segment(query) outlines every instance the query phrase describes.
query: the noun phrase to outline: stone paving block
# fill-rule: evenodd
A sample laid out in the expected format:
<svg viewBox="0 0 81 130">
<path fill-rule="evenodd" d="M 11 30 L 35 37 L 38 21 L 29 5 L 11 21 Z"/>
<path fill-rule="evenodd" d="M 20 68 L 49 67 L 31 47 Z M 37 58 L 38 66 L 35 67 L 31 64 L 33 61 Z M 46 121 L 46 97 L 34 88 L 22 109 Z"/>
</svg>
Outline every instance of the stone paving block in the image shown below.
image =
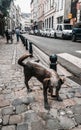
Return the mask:
<svg viewBox="0 0 81 130">
<path fill-rule="evenodd" d="M 14 99 L 14 102 L 13 100 L 12 105 L 14 105 L 15 106 L 24 104 L 29 105 L 31 103 L 35 102 L 35 100 L 34 96 L 30 96 L 28 97 L 29 96 L 25 97 Z"/>
<path fill-rule="evenodd" d="M 10 105 L 10 101 L 6 100 L 0 100 L 0 108 L 5 107 Z"/>
<path fill-rule="evenodd" d="M 74 100 L 76 101 L 77 105 L 80 104 L 81 104 L 81 98 L 79 98 L 75 97 Z"/>
<path fill-rule="evenodd" d="M 52 117 L 56 118 L 57 116 L 57 109 L 51 109 L 49 113 L 51 113 L 49 114 L 53 116 Z"/>
<path fill-rule="evenodd" d="M 23 122 L 22 121 L 22 116 L 20 115 L 12 115 L 11 117 L 10 115 L 9 124 L 13 124 L 11 125 L 16 124 Z"/>
<path fill-rule="evenodd" d="M 4 94 L 10 94 L 12 92 L 11 89 L 5 89 L 1 92 Z"/>
<path fill-rule="evenodd" d="M 73 99 L 67 99 L 63 101 L 63 104 L 66 106 L 64 107 L 71 106 L 72 106 L 76 104 L 76 101 Z"/>
<path fill-rule="evenodd" d="M 63 130 L 63 127 L 61 126 L 59 121 L 57 121 L 59 120 L 54 118 L 53 120 L 49 119 L 46 123 L 46 128 L 49 130 L 57 130 L 55 129 L 59 130 L 62 129 Z"/>
<path fill-rule="evenodd" d="M 78 115 L 76 115 L 75 113 L 74 118 L 75 120 L 78 125 L 80 125 L 81 123 L 81 115 L 76 114 Z"/>
<path fill-rule="evenodd" d="M 9 116 L 11 115 L 6 115 L 4 116 L 3 117 L 3 125 L 7 125 L 9 122 Z"/>
<path fill-rule="evenodd" d="M 15 106 L 23 104 L 22 100 L 20 98 L 16 98 L 18 99 L 14 99 L 12 102 L 12 105 Z"/>
<path fill-rule="evenodd" d="M 14 125 L 10 125 L 12 126 L 3 126 L 1 130 L 16 130 L 16 126 Z M 23 130 L 23 129 L 22 128 L 22 130 Z"/>
<path fill-rule="evenodd" d="M 71 108 L 73 113 L 76 114 L 81 115 L 81 105 L 76 105 Z"/>
<path fill-rule="evenodd" d="M 22 101 L 24 104 L 29 104 L 35 102 L 35 97 L 33 95 L 28 97 L 24 97 L 23 96 Z"/>
<path fill-rule="evenodd" d="M 45 127 L 41 121 L 35 121 L 37 122 L 32 122 L 31 125 L 31 130 L 45 130 Z"/>
<path fill-rule="evenodd" d="M 53 112 L 53 113 L 52 115 L 52 111 L 49 112 L 51 113 L 44 112 L 40 112 L 38 113 L 39 117 L 40 117 L 45 121 L 49 119 L 53 119 L 53 115 L 55 113 L 57 112 Z M 57 115 L 56 113 L 55 116 Z"/>
<path fill-rule="evenodd" d="M 14 92 L 9 93 L 11 94 L 4 94 L 6 100 L 10 100 L 14 99 Z"/>
<path fill-rule="evenodd" d="M 2 115 L 8 115 L 13 114 L 13 107 L 11 106 L 7 107 L 6 107 L 2 109 Z"/>
<path fill-rule="evenodd" d="M 60 124 L 63 128 L 64 130 L 68 130 L 74 128 L 76 124 L 76 122 L 70 118 L 69 118 L 66 116 L 60 116 L 58 119 L 60 120 Z"/>
<path fill-rule="evenodd" d="M 18 105 L 16 108 L 16 114 L 19 114 L 23 112 L 27 111 L 27 106 L 23 104 L 22 105 Z"/>
<path fill-rule="evenodd" d="M 28 110 L 30 111 L 25 112 L 23 115 L 24 122 L 31 122 L 38 121 L 40 119 L 38 115 L 32 110 Z"/>
<path fill-rule="evenodd" d="M 26 123 L 22 123 L 17 125 L 17 130 L 28 130 L 28 124 Z"/>
</svg>

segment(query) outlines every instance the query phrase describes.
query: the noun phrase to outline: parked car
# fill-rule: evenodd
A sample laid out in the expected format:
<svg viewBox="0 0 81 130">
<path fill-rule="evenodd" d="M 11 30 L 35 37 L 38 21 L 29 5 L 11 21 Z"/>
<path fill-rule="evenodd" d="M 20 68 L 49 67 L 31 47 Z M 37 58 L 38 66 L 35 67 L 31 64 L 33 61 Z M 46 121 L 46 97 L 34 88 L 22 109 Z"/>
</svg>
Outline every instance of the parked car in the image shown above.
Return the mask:
<svg viewBox="0 0 81 130">
<path fill-rule="evenodd" d="M 57 38 L 58 38 L 58 37 L 63 39 L 67 38 L 71 38 L 72 36 L 72 25 L 70 24 L 57 24 L 57 27 L 55 31 L 54 37 Z"/>
<path fill-rule="evenodd" d="M 49 33 L 50 37 L 54 37 L 55 31 L 55 29 L 51 28 L 50 31 L 50 35 Z"/>
<path fill-rule="evenodd" d="M 81 22 L 77 23 L 76 23 L 72 30 L 72 41 L 75 42 L 78 40 L 81 40 Z"/>
<path fill-rule="evenodd" d="M 38 29 L 35 29 L 34 32 L 35 35 L 38 35 L 39 32 Z"/>
<path fill-rule="evenodd" d="M 47 29 L 47 28 L 43 30 L 43 36 L 47 36 L 47 33 L 49 29 Z"/>
<path fill-rule="evenodd" d="M 38 31 L 38 35 L 41 36 L 42 36 L 43 32 L 43 30 L 39 29 Z"/>
<path fill-rule="evenodd" d="M 33 35 L 35 33 L 33 32 L 35 31 L 31 30 L 30 29 L 29 34 Z"/>
<path fill-rule="evenodd" d="M 50 37 L 50 29 L 46 29 L 46 36 L 49 37 Z"/>
</svg>

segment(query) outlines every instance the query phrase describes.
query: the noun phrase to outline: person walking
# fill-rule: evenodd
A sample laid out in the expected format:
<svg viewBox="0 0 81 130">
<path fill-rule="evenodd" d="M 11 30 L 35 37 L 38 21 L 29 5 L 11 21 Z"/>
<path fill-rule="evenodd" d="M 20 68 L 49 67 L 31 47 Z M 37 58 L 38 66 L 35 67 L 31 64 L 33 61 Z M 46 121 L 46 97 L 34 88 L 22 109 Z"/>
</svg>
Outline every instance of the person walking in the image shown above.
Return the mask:
<svg viewBox="0 0 81 130">
<path fill-rule="evenodd" d="M 13 43 L 12 31 L 10 29 L 6 29 L 5 34 L 7 43 L 9 43 L 10 40 L 10 43 Z"/>
<path fill-rule="evenodd" d="M 8 44 L 9 42 L 10 36 L 9 35 L 8 28 L 5 32 L 6 40 Z"/>
<path fill-rule="evenodd" d="M 19 28 L 16 28 L 15 32 L 16 34 L 17 42 L 19 42 L 20 32 Z"/>
</svg>

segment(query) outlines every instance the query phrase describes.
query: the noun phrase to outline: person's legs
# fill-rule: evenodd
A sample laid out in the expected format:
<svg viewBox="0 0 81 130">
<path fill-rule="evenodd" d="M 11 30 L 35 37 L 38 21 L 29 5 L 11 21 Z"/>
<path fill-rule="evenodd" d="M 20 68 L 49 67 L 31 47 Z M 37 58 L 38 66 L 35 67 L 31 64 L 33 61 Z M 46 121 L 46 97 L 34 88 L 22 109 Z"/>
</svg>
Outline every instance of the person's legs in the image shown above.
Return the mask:
<svg viewBox="0 0 81 130">
<path fill-rule="evenodd" d="M 17 35 L 17 42 L 19 42 L 19 35 Z"/>
</svg>

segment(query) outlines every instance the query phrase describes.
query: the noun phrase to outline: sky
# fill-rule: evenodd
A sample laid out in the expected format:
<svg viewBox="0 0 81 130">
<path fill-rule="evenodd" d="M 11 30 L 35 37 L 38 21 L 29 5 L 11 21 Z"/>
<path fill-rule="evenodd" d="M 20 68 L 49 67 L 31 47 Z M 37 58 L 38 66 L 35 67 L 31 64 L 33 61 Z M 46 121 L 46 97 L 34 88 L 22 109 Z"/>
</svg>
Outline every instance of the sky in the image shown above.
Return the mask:
<svg viewBox="0 0 81 130">
<path fill-rule="evenodd" d="M 21 9 L 21 12 L 28 13 L 32 12 L 30 10 L 30 4 L 31 0 L 15 0 L 15 3 L 17 6 L 18 4 Z"/>
</svg>

